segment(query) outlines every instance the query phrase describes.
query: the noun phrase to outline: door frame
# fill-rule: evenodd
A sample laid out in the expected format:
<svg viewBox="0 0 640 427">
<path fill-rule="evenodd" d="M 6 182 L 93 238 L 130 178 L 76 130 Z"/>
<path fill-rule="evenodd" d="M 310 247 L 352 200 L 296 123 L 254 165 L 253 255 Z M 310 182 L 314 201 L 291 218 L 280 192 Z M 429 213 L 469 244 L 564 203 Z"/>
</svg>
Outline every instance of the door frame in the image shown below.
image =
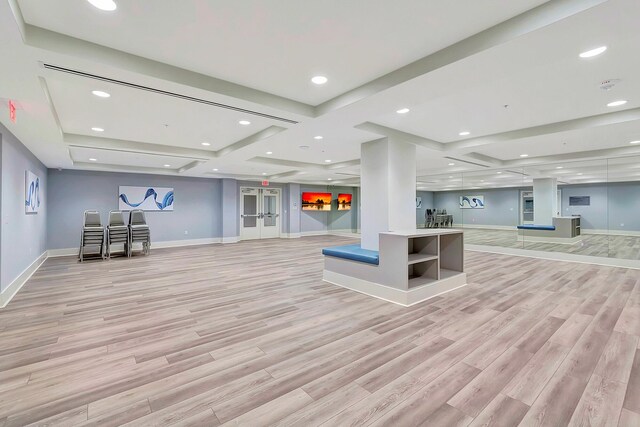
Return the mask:
<svg viewBox="0 0 640 427">
<path fill-rule="evenodd" d="M 240 240 L 255 240 L 271 238 L 281 238 L 282 232 L 282 189 L 280 188 L 269 187 L 247 186 L 242 185 L 239 189 L 239 209 L 239 219 L 240 223 L 239 236 Z M 243 192 L 247 190 L 256 190 L 257 202 L 256 209 L 257 213 L 256 226 L 257 236 L 255 235 L 249 236 L 243 235 L 244 203 L 244 197 Z M 276 235 L 263 236 L 264 222 L 264 204 L 265 190 L 269 190 L 271 192 L 276 192 L 276 224 L 275 228 L 277 231 Z"/>
</svg>

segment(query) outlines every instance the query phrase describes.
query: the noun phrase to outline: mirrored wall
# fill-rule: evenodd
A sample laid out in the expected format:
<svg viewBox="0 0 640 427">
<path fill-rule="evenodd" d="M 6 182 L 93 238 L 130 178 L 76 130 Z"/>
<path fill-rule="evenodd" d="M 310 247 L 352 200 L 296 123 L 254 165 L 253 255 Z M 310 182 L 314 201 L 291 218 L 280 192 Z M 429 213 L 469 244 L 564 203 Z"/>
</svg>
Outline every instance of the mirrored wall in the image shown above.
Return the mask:
<svg viewBox="0 0 640 427">
<path fill-rule="evenodd" d="M 465 231 L 465 243 L 469 245 L 492 246 L 634 260 L 640 261 L 640 157 L 621 158 L 555 163 L 522 167 L 418 176 L 416 220 L 418 227 L 462 227 Z"/>
</svg>

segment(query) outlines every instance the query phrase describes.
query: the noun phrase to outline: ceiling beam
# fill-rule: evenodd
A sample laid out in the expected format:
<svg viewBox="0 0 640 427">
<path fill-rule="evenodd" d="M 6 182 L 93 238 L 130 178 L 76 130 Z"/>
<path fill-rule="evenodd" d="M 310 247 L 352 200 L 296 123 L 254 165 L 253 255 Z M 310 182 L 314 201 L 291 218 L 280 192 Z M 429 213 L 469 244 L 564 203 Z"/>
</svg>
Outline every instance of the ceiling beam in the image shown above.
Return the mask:
<svg viewBox="0 0 640 427">
<path fill-rule="evenodd" d="M 321 104 L 316 107 L 317 115 L 322 115 L 354 103 L 368 97 L 476 54 L 547 26 L 603 3 L 608 0 L 552 0 L 454 44 L 347 92 Z"/>
</svg>

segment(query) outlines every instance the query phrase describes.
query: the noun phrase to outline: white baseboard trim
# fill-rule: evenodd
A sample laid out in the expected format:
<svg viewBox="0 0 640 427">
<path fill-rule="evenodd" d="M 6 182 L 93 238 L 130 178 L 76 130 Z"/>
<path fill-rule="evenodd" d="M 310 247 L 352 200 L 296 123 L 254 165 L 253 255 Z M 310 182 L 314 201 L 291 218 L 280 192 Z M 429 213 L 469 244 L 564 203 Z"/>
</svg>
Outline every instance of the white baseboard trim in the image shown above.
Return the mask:
<svg viewBox="0 0 640 427">
<path fill-rule="evenodd" d="M 407 307 L 411 306 L 467 285 L 466 280 L 466 274 L 463 273 L 437 282 L 431 285 L 427 285 L 406 291 L 400 290 L 376 283 L 354 277 L 341 274 L 325 269 L 323 272 L 323 280 L 334 285 L 345 288 L 396 304 Z"/>
<path fill-rule="evenodd" d="M 28 280 L 47 259 L 47 250 L 35 260 L 17 277 L 13 281 L 0 295 L 0 308 L 4 308 L 11 300 Z"/>
<path fill-rule="evenodd" d="M 286 238 L 290 239 L 295 238 L 299 238 L 301 237 L 301 233 L 281 233 L 281 238 Z"/>
<path fill-rule="evenodd" d="M 548 243 L 559 244 L 572 245 L 580 242 L 583 240 L 582 236 L 579 236 L 571 238 L 555 237 L 545 237 L 535 236 L 525 235 L 527 236 L 518 235 L 516 240 L 520 242 L 531 242 Z"/>
<path fill-rule="evenodd" d="M 472 224 L 465 224 L 458 226 L 454 224 L 454 228 L 459 228 L 466 229 L 464 228 L 473 229 L 480 229 L 497 230 L 501 230 L 516 231 L 517 230 L 515 225 L 511 226 L 490 225 Z"/>
<path fill-rule="evenodd" d="M 570 262 L 599 265 L 635 269 L 640 269 L 640 261 L 636 260 L 622 259 L 572 254 L 557 252 L 538 251 L 526 249 L 511 248 L 483 245 L 465 244 L 465 250 L 491 253 L 515 256 L 534 258 L 549 260 Z"/>
<path fill-rule="evenodd" d="M 327 230 L 321 230 L 319 231 L 308 231 L 300 232 L 300 236 L 302 237 L 313 236 L 325 235 L 329 234 Z"/>
<path fill-rule="evenodd" d="M 581 229 L 581 232 L 584 236 L 585 234 L 594 235 L 601 235 L 622 236 L 633 236 L 637 237 L 640 236 L 640 231 L 610 230 L 588 229 Z"/>
<path fill-rule="evenodd" d="M 179 247 L 226 243 L 234 243 L 239 241 L 239 237 L 220 238 L 211 238 L 193 239 L 169 241 L 152 242 L 151 249 L 172 248 Z M 79 248 L 63 248 L 61 249 L 49 249 L 46 256 L 50 257 L 77 256 Z"/>
<path fill-rule="evenodd" d="M 240 241 L 240 236 L 231 236 L 229 237 L 224 237 L 221 239 L 217 239 L 221 241 L 219 242 L 211 242 L 214 243 L 221 243 L 225 244 L 230 243 L 236 243 Z"/>
<path fill-rule="evenodd" d="M 628 230 L 613 230 L 593 229 L 581 228 L 581 235 L 602 235 L 625 236 L 640 236 L 640 231 Z M 477 224 L 464 224 L 459 226 L 455 226 L 455 228 L 470 229 L 503 230 L 510 231 L 517 231 L 516 226 L 483 225 Z M 418 228 L 422 228 L 422 224 L 418 224 Z"/>
</svg>

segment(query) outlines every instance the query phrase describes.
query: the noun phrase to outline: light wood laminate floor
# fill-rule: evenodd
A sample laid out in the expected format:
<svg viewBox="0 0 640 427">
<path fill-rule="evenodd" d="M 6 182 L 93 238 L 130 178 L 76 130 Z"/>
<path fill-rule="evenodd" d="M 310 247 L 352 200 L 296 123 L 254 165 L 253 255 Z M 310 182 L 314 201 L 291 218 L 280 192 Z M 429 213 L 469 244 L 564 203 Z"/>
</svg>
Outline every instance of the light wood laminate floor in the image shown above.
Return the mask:
<svg viewBox="0 0 640 427">
<path fill-rule="evenodd" d="M 525 242 L 517 241 L 517 230 L 499 230 L 466 228 L 465 233 L 465 243 L 523 249 L 550 252 L 558 252 L 581 255 L 636 260 L 640 260 L 640 236 L 602 235 L 593 235 L 585 234 L 582 241 L 574 244 L 559 244 L 528 241 L 525 235 Z"/>
<path fill-rule="evenodd" d="M 470 285 L 413 307 L 405 308 L 322 282 L 322 247 L 353 242 L 343 237 L 323 236 L 297 239 L 153 250 L 150 256 L 80 264 L 69 258 L 49 259 L 5 309 L 0 310 L 0 426 L 49 425 L 251 425 L 336 426 L 359 425 L 392 426 L 517 426 L 640 426 L 640 272 L 636 270 L 466 252 L 466 266 Z"/>
</svg>

